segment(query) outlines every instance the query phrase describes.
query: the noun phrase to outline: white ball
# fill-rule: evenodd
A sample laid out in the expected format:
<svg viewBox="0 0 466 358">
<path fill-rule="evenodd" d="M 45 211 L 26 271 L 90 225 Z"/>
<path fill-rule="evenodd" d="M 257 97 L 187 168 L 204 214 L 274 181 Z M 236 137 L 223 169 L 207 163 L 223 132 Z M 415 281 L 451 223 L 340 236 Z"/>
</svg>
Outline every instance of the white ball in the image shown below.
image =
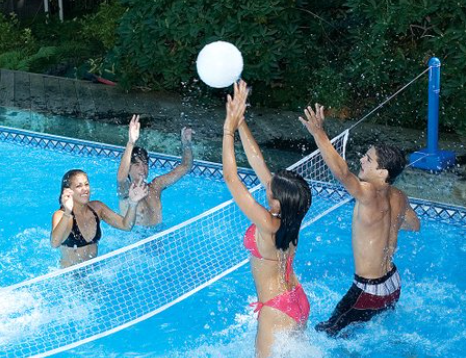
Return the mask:
<svg viewBox="0 0 466 358">
<path fill-rule="evenodd" d="M 196 65 L 199 76 L 204 83 L 211 87 L 218 88 L 223 88 L 231 85 L 240 78 L 241 73 L 243 69 L 243 59 L 241 53 L 233 44 L 223 41 L 216 41 L 205 46 L 198 55 Z"/>
</svg>

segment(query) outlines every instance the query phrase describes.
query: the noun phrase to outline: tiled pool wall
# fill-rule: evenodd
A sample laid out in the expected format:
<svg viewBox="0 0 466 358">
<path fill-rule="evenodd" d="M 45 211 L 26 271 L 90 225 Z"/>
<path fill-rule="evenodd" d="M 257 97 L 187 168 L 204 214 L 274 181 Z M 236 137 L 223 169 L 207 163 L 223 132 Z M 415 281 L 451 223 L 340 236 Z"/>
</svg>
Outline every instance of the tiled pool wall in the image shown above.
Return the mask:
<svg viewBox="0 0 466 358">
<path fill-rule="evenodd" d="M 447 204 L 429 201 L 421 199 L 414 198 L 410 198 L 410 203 L 413 208 L 420 217 L 428 218 L 433 219 L 437 221 L 443 221 L 453 223 L 464 226 L 466 228 L 466 207 L 455 206 Z"/>
<path fill-rule="evenodd" d="M 124 147 L 101 143 L 40 133 L 19 129 L 0 126 L 0 141 L 14 143 L 21 145 L 55 151 L 64 152 L 80 156 L 86 156 L 95 158 L 100 157 L 112 159 L 119 159 L 124 151 Z M 220 164 L 204 161 L 194 160 L 191 174 L 195 176 L 208 178 L 211 180 L 223 180 L 222 166 Z M 159 168 L 171 170 L 181 162 L 181 158 L 179 157 L 153 152 L 149 152 L 149 168 Z M 238 173 L 244 184 L 250 188 L 260 183 L 253 170 L 245 168 L 239 168 Z"/>
<path fill-rule="evenodd" d="M 124 150 L 124 147 L 46 134 L 0 126 L 0 141 L 14 143 L 25 146 L 40 148 L 47 150 L 58 151 L 69 153 L 80 156 L 99 157 L 114 159 L 120 158 Z M 466 208 L 452 205 L 411 198 L 410 201 L 413 208 L 419 216 L 453 223 L 466 226 Z M 213 180 L 223 180 L 222 168 L 221 164 L 203 161 L 194 160 L 193 168 L 191 174 L 199 177 L 203 177 Z M 149 164 L 151 168 L 159 168 L 172 169 L 178 165 L 181 161 L 180 157 L 172 156 L 154 152 L 149 152 Z M 242 181 L 249 189 L 260 183 L 254 172 L 250 169 L 244 168 L 239 168 L 238 173 Z M 336 188 L 329 186 L 320 188 L 320 190 L 325 190 L 327 195 L 341 197 L 343 194 L 340 187 Z M 333 194 L 328 192 L 333 190 Z"/>
</svg>

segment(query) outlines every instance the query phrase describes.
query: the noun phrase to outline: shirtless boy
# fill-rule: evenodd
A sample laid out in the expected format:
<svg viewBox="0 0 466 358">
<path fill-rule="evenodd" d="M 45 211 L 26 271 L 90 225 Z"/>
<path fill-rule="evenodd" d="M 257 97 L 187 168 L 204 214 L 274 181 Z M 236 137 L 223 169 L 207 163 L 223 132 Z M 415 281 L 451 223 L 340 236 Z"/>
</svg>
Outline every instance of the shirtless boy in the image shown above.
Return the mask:
<svg viewBox="0 0 466 358">
<path fill-rule="evenodd" d="M 406 195 L 400 190 L 391 185 L 404 168 L 406 162 L 402 153 L 398 148 L 383 144 L 377 144 L 371 147 L 360 160 L 361 168 L 358 177 L 350 172 L 347 163 L 337 152 L 332 145 L 323 127 L 324 115 L 324 107 L 316 104 L 315 112 L 310 106 L 304 112 L 305 118 L 299 117 L 300 121 L 313 136 L 324 160 L 334 175 L 356 200 L 352 220 L 352 245 L 355 267 L 355 274 L 352 286 L 336 307 L 330 318 L 315 327 L 317 331 L 324 331 L 330 335 L 336 335 L 342 329 L 353 322 L 367 321 L 377 314 L 395 306 L 400 296 L 401 281 L 396 267 L 391 260 L 396 249 L 399 230 L 419 231 L 420 225 L 419 219 L 410 206 Z"/>
<path fill-rule="evenodd" d="M 136 220 L 136 225 L 147 226 L 153 226 L 159 224 L 162 220 L 162 210 L 161 197 L 162 191 L 179 180 L 187 173 L 191 170 L 193 162 L 192 145 L 192 136 L 193 132 L 191 128 L 184 127 L 181 132 L 181 139 L 183 150 L 183 155 L 181 164 L 166 174 L 153 178 L 151 182 L 147 184 L 149 191 L 148 196 L 141 201 L 137 207 Z M 131 183 L 137 183 L 147 180 L 149 159 L 146 149 L 134 146 L 139 137 L 140 129 L 139 116 L 133 115 L 129 127 L 129 132 L 128 141 L 123 155 L 120 164 L 117 176 L 118 192 L 120 211 L 123 215 L 128 209 L 128 194 Z"/>
</svg>

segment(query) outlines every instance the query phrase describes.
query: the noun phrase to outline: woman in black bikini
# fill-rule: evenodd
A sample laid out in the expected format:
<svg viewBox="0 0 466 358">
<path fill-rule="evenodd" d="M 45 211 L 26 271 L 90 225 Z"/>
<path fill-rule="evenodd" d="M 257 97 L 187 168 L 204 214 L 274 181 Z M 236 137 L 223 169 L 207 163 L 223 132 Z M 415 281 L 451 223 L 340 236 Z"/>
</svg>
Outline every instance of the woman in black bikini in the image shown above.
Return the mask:
<svg viewBox="0 0 466 358">
<path fill-rule="evenodd" d="M 101 237 L 100 220 L 116 228 L 128 231 L 132 229 L 135 221 L 137 203 L 147 195 L 148 191 L 144 184 L 132 184 L 129 193 L 129 209 L 124 218 L 99 201 L 90 201 L 90 187 L 87 175 L 83 170 L 74 169 L 67 172 L 62 179 L 60 199 L 61 208 L 53 214 L 52 222 L 51 245 L 55 248 L 60 248 L 61 254 L 61 267 L 68 267 L 88 260 L 97 256 L 98 251 L 97 244 Z"/>
</svg>

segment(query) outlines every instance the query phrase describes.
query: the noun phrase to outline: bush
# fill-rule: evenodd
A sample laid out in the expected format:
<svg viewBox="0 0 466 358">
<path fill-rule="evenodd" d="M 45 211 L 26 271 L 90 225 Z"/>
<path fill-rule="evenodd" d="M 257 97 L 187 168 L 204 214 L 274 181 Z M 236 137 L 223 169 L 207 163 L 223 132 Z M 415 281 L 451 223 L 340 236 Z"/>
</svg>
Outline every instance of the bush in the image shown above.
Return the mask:
<svg viewBox="0 0 466 358">
<path fill-rule="evenodd" d="M 314 63 L 308 60 L 308 50 L 316 40 L 302 29 L 303 14 L 294 8 L 295 1 L 276 0 L 263 2 L 249 2 L 240 4 L 232 0 L 219 1 L 209 0 L 162 0 L 154 2 L 145 2 L 134 0 L 124 0 L 123 5 L 129 7 L 123 16 L 119 30 L 120 40 L 116 48 L 117 58 L 123 81 L 127 85 L 137 84 L 159 89 L 181 90 L 182 84 L 191 82 L 195 76 L 195 61 L 198 53 L 205 44 L 221 39 L 234 43 L 243 54 L 246 65 L 243 77 L 254 84 L 257 89 L 253 93 L 253 99 L 263 103 L 274 104 L 295 102 L 297 92 L 307 92 L 308 84 L 301 79 L 309 77 Z"/>
<path fill-rule="evenodd" d="M 9 20 L 5 16 L 0 13 L 0 68 L 4 68 L 16 70 L 28 70 L 30 69 L 28 60 L 31 55 L 35 54 L 38 49 L 35 39 L 30 28 L 26 28 L 22 29 L 16 16 L 12 15 Z"/>
<path fill-rule="evenodd" d="M 127 7 L 118 30 L 119 38 L 115 50 L 117 66 L 124 86 L 140 85 L 156 89 L 180 90 L 195 77 L 195 59 L 201 48 L 210 41 L 223 40 L 234 43 L 243 54 L 246 66 L 243 76 L 253 86 L 252 101 L 258 104 L 276 107 L 280 106 L 297 107 L 317 100 L 334 108 L 334 113 L 343 117 L 349 114 L 355 117 L 376 106 L 426 68 L 429 57 L 436 55 L 443 61 L 442 84 L 442 124 L 447 129 L 465 131 L 466 105 L 464 101 L 466 39 L 464 7 L 458 6 L 456 1 L 412 0 L 387 3 L 369 0 L 325 1 L 313 1 L 270 0 L 260 3 L 239 4 L 235 1 L 161 0 L 154 2 L 145 2 L 134 0 L 122 0 L 123 6 Z M 426 75 L 380 113 L 383 122 L 417 127 L 426 121 Z"/>
<path fill-rule="evenodd" d="M 14 15 L 9 20 L 0 14 L 0 68 L 37 72 L 56 73 L 59 68 L 60 72 L 74 70 L 92 57 L 104 57 L 106 52 L 114 46 L 115 31 L 123 9 L 116 0 L 111 5 L 106 3 L 101 5 L 96 14 L 85 16 L 82 20 L 74 19 L 62 23 L 55 17 L 46 20 L 45 17 L 39 17 L 29 23 L 28 19 L 24 19 L 22 25 Z"/>
<path fill-rule="evenodd" d="M 368 0 L 348 0 L 347 4 L 352 24 L 349 30 L 351 41 L 354 45 L 349 55 L 349 63 L 346 70 L 348 81 L 356 84 L 354 93 L 358 94 L 354 100 L 360 103 L 368 98 L 371 105 L 379 103 L 387 96 L 406 83 L 425 68 L 430 57 L 437 56 L 442 61 L 441 124 L 445 128 L 461 132 L 466 130 L 466 104 L 464 100 L 466 79 L 466 15 L 464 7 L 458 6 L 457 2 L 452 0 L 444 1 L 427 0 L 422 2 L 416 0 L 393 2 L 389 5 L 384 2 L 376 2 Z M 388 112 L 393 122 L 411 126 L 424 125 L 426 116 L 427 89 L 427 76 L 423 76 L 401 101 L 395 102 Z M 405 118 L 400 120 L 400 113 L 404 113 Z"/>
<path fill-rule="evenodd" d="M 87 41 L 96 43 L 99 46 L 106 51 L 112 50 L 115 45 L 116 39 L 116 30 L 120 20 L 125 10 L 125 8 L 117 1 L 112 1 L 110 2 L 103 2 L 96 13 L 85 16 L 80 22 L 82 26 L 80 33 Z"/>
<path fill-rule="evenodd" d="M 251 100 L 255 105 L 296 108 L 318 101 L 332 108 L 335 116 L 356 119 L 379 104 L 426 68 L 428 59 L 435 55 L 442 61 L 441 124 L 444 129 L 466 134 L 466 104 L 464 100 L 466 80 L 466 15 L 464 6 L 459 6 L 456 0 L 414 0 L 383 2 L 368 0 L 317 0 L 313 1 L 285 0 L 269 0 L 262 2 L 250 2 L 202 0 L 115 0 L 102 2 L 97 12 L 65 23 L 36 21 L 30 28 L 22 28 L 15 17 L 9 20 L 0 14 L 0 67 L 43 71 L 49 64 L 64 61 L 78 66 L 87 61 L 87 70 L 116 77 L 123 87 L 140 86 L 151 89 L 173 90 L 202 96 L 221 95 L 224 99 L 224 91 L 211 89 L 196 80 L 195 63 L 197 55 L 205 44 L 218 40 L 228 41 L 236 45 L 243 54 L 245 65 L 243 76 L 253 88 Z M 427 76 L 423 76 L 371 119 L 391 124 L 415 127 L 426 126 Z"/>
<path fill-rule="evenodd" d="M 8 51 L 12 48 L 18 47 L 21 43 L 21 39 L 19 27 L 19 22 L 13 14 L 9 20 L 0 12 L 0 55 Z"/>
</svg>

